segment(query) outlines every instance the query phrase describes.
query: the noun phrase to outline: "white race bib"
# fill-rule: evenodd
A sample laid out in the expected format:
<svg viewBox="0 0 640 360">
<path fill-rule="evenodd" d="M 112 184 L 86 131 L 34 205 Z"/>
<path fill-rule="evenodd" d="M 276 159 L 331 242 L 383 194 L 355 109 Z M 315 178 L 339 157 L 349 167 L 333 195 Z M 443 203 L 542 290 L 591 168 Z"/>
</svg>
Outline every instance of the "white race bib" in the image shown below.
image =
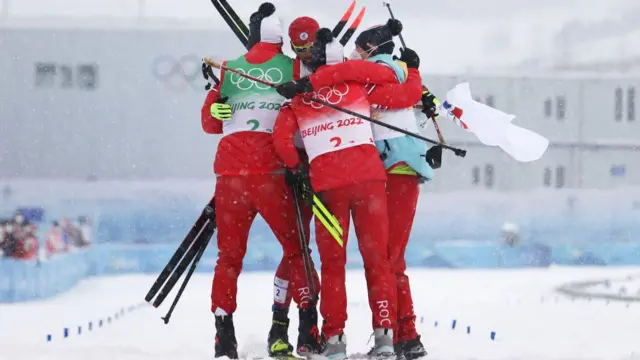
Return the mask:
<svg viewBox="0 0 640 360">
<path fill-rule="evenodd" d="M 236 101 L 230 104 L 232 108 L 232 119 L 227 121 L 223 121 L 223 134 L 227 135 L 243 131 L 251 131 L 272 133 L 276 119 L 282 104 L 282 98 L 278 96 L 268 98 L 262 97 L 255 100 L 248 99 Z"/>
<path fill-rule="evenodd" d="M 415 114 L 412 108 L 406 108 L 408 109 L 393 110 L 373 109 L 374 118 L 383 122 L 413 133 L 419 133 L 417 121 Z M 404 134 L 388 128 L 374 124 L 372 127 L 375 140 L 385 140 L 403 136 L 406 136 Z"/>
<path fill-rule="evenodd" d="M 301 128 L 300 131 L 305 148 L 309 156 L 309 161 L 320 155 L 341 150 L 352 147 L 365 144 L 374 144 L 372 131 L 370 123 L 360 118 L 354 117 L 344 114 L 339 114 L 312 122 L 307 126 Z"/>
</svg>

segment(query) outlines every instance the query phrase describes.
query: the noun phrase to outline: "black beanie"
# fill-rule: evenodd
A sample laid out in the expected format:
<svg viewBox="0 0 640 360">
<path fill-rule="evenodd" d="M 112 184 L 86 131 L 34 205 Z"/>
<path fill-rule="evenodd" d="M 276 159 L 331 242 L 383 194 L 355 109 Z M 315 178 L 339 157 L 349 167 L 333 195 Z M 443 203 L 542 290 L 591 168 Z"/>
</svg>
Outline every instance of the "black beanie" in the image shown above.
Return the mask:
<svg viewBox="0 0 640 360">
<path fill-rule="evenodd" d="M 372 56 L 379 54 L 392 54 L 396 45 L 392 42 L 393 36 L 396 36 L 400 34 L 402 30 L 402 25 L 400 21 L 396 19 L 389 19 L 385 25 L 379 25 L 368 29 L 359 34 L 354 43 L 361 48 L 367 51 L 374 47 L 379 46 L 369 54 Z"/>
<path fill-rule="evenodd" d="M 259 42 L 264 41 L 262 32 L 263 34 L 262 24 L 264 19 L 272 16 L 276 12 L 276 7 L 272 3 L 266 2 L 260 5 L 258 11 L 253 13 L 250 18 L 249 28 L 250 32 L 248 40 L 249 44 L 248 48 L 250 49 L 254 45 Z"/>
</svg>

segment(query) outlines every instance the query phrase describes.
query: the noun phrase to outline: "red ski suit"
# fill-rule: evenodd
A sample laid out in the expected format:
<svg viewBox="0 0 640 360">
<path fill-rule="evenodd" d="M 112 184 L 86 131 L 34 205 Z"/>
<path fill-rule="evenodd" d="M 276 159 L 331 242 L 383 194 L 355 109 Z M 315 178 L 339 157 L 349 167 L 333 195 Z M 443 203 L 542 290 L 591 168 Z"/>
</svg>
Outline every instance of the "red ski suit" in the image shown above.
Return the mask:
<svg viewBox="0 0 640 360">
<path fill-rule="evenodd" d="M 320 193 L 330 211 L 334 214 L 347 235 L 349 226 L 349 216 L 353 215 L 360 251 L 363 257 L 369 292 L 370 307 L 374 316 L 373 328 L 395 328 L 395 283 L 387 258 L 388 223 L 385 187 L 385 171 L 372 138 L 354 138 L 355 145 L 350 145 L 348 133 L 344 134 L 344 128 L 364 125 L 370 129 L 370 125 L 364 121 L 307 101 L 298 96 L 292 102 L 291 106 L 282 108 L 274 128 L 274 140 L 276 149 L 288 167 L 294 167 L 301 163 L 293 142 L 294 134 L 301 128 L 302 137 L 314 137 L 316 133 L 327 132 L 331 142 L 339 150 L 320 153 L 305 141 L 305 146 L 311 158 L 310 175 L 313 188 Z M 322 330 L 326 337 L 342 333 L 347 319 L 345 280 L 346 252 L 316 218 L 316 239 L 322 263 L 321 313 L 325 321 Z M 360 82 L 348 81 L 329 88 L 320 89 L 316 95 L 335 102 L 338 106 L 350 108 L 360 113 L 369 114 L 370 105 L 366 98 L 368 94 L 363 84 L 373 77 L 379 82 L 390 82 L 395 76 L 391 70 L 387 71 L 370 62 L 375 72 L 361 76 Z M 336 75 L 337 66 L 320 68 L 317 75 L 311 75 L 312 80 L 334 82 L 330 79 Z M 381 87 L 378 96 L 387 96 L 392 93 L 384 94 L 385 87 Z M 344 141 L 339 132 L 332 128 L 343 128 Z M 319 121 L 324 124 L 312 125 Z"/>
<path fill-rule="evenodd" d="M 212 312 L 220 309 L 229 314 L 236 311 L 237 280 L 242 268 L 242 263 L 246 250 L 250 227 L 257 214 L 261 215 L 270 227 L 283 248 L 283 257 L 279 265 L 274 282 L 274 305 L 287 307 L 292 295 L 299 307 L 308 307 L 309 290 L 306 284 L 292 193 L 284 180 L 284 165 L 275 150 L 271 133 L 244 131 L 224 136 L 219 142 L 214 164 L 214 171 L 217 176 L 215 192 L 215 203 L 217 215 L 217 237 L 219 253 L 212 288 Z M 211 134 L 223 134 L 222 121 L 211 117 L 210 106 L 220 98 L 219 86 L 209 92 L 202 108 L 201 118 L 204 131 Z M 258 42 L 244 57 L 247 62 L 256 64 L 265 62 L 282 51 L 278 45 Z M 307 219 L 305 233 L 309 234 L 309 224 L 311 216 L 310 212 L 304 215 Z M 225 71 L 221 75 L 221 85 L 225 80 Z M 319 288 L 318 277 L 314 270 L 314 277 Z"/>
<path fill-rule="evenodd" d="M 406 271 L 405 253 L 416 210 L 419 193 L 419 179 L 417 175 L 401 175 L 388 173 L 386 190 L 389 221 L 389 239 L 388 252 L 390 264 L 396 277 L 397 295 L 397 327 L 394 332 L 395 341 L 408 341 L 417 337 L 415 322 L 416 318 L 414 311 L 409 281 Z M 336 65 L 331 73 L 320 71 L 310 77 L 314 89 L 330 85 L 337 82 L 366 79 L 369 91 L 368 99 L 371 104 L 385 107 L 389 109 L 404 109 L 412 106 L 420 101 L 422 93 L 422 81 L 418 69 L 408 69 L 408 76 L 404 84 L 400 85 L 396 76 L 389 67 L 368 61 L 355 60 Z M 371 78 L 371 74 L 379 75 Z"/>
</svg>

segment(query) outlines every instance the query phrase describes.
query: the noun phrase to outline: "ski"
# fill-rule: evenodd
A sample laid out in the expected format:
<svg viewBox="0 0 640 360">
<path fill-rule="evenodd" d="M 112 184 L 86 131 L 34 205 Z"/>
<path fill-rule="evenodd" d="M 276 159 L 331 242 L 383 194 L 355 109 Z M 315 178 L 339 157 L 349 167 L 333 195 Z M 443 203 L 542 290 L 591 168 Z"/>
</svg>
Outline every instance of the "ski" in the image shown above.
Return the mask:
<svg viewBox="0 0 640 360">
<path fill-rule="evenodd" d="M 197 253 L 185 278 L 169 310 L 166 315 L 162 319 L 166 325 L 168 324 L 177 304 L 181 297 L 201 258 L 208 245 L 212 235 L 215 230 L 215 220 L 206 224 L 207 230 L 207 235 L 205 235 L 204 242 L 200 245 Z"/>
<path fill-rule="evenodd" d="M 358 28 L 363 18 L 366 11 L 366 7 L 363 7 L 352 24 L 350 26 L 339 41 L 342 46 L 345 46 L 354 34 Z"/>
<path fill-rule="evenodd" d="M 249 37 L 249 31 L 246 26 L 233 10 L 229 4 L 225 1 L 227 8 L 224 7 L 221 2 L 223 0 L 210 0 L 223 19 L 248 51 Z M 238 20 L 240 23 L 239 25 L 234 19 Z M 234 16 L 229 11 L 233 12 Z"/>
<path fill-rule="evenodd" d="M 250 34 L 250 30 L 238 15 L 231 5 L 229 4 L 227 0 L 218 0 L 223 7 L 240 29 L 246 36 L 248 38 Z"/>
<path fill-rule="evenodd" d="M 242 43 L 245 48 L 249 49 L 249 39 L 250 33 L 247 26 L 237 14 L 227 0 L 210 0 L 223 19 Z M 347 11 L 343 15 L 332 31 L 334 37 L 337 37 L 343 30 L 351 16 L 356 6 L 356 0 L 353 0 Z M 363 8 L 357 18 L 347 31 L 343 37 L 344 41 L 343 47 L 346 44 L 358 27 L 364 15 L 365 8 Z"/>
<path fill-rule="evenodd" d="M 205 208 L 206 220 L 196 237 L 196 241 L 191 246 L 175 269 L 175 270 L 167 280 L 165 285 L 160 290 L 156 299 L 152 305 L 157 308 L 161 305 L 191 262 L 193 261 L 199 251 L 205 246 L 215 230 L 215 212 L 214 208 L 209 206 Z"/>
<path fill-rule="evenodd" d="M 167 279 L 181 260 L 187 251 L 191 248 L 197 237 L 207 220 L 208 216 L 206 213 L 208 208 L 214 208 L 214 198 L 212 198 L 192 227 L 176 251 L 158 277 L 150 289 L 145 298 L 145 302 L 150 302 L 156 295 Z"/>
<path fill-rule="evenodd" d="M 336 25 L 332 31 L 334 38 L 337 38 L 338 36 L 342 31 L 346 25 L 352 14 L 355 8 L 356 4 L 356 0 L 353 0 L 349 7 L 340 20 Z"/>
</svg>

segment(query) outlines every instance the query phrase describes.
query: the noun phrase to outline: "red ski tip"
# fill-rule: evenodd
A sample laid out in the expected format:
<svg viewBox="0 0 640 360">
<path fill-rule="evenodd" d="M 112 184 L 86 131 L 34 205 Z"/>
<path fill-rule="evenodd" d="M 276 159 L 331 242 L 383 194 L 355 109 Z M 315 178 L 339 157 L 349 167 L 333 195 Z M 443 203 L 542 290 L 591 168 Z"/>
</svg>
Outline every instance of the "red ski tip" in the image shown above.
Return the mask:
<svg viewBox="0 0 640 360">
<path fill-rule="evenodd" d="M 340 20 L 336 25 L 332 31 L 333 36 L 337 38 L 338 36 L 342 31 L 346 25 L 346 24 L 350 18 L 355 8 L 356 4 L 356 0 L 353 0 L 351 4 Z"/>
<path fill-rule="evenodd" d="M 356 0 L 353 0 L 349 7 L 343 16 L 340 20 L 340 22 L 344 22 L 346 23 L 350 18 L 352 14 L 355 9 L 356 4 Z"/>
<path fill-rule="evenodd" d="M 340 40 L 340 45 L 345 46 L 349 41 L 356 31 L 362 21 L 363 18 L 366 11 L 366 7 L 363 7 L 354 21 L 350 26 L 348 30 L 344 33 L 343 37 Z"/>
<path fill-rule="evenodd" d="M 359 13 L 355 21 L 354 21 L 350 27 L 350 29 L 357 29 L 361 23 L 366 11 L 366 7 L 363 7 Z"/>
</svg>

